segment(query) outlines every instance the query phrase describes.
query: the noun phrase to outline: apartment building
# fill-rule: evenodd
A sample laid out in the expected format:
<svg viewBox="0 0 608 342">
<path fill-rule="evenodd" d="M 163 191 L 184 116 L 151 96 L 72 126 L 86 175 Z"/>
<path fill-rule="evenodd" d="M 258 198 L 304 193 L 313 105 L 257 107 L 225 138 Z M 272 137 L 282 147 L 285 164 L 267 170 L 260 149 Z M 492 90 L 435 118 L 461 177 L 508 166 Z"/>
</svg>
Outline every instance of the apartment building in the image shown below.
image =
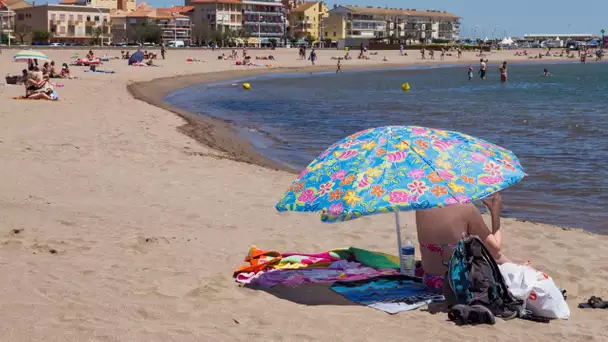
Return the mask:
<svg viewBox="0 0 608 342">
<path fill-rule="evenodd" d="M 15 20 L 16 15 L 14 10 L 33 6 L 29 3 L 22 0 L 0 0 L 0 44 L 5 43 L 9 45 L 16 42 L 16 38 L 14 34 Z"/>
<path fill-rule="evenodd" d="M 50 41 L 57 42 L 70 42 L 75 43 L 88 44 L 92 38 L 96 38 L 96 32 L 100 28 L 101 35 L 98 37 L 102 40 L 110 38 L 111 30 L 109 23 L 110 17 L 110 10 L 107 8 L 103 8 L 88 6 L 56 4 L 52 5 L 46 4 L 29 7 L 20 8 L 15 10 L 15 31 L 24 36 L 24 41 L 28 42 L 32 42 L 32 33 L 36 31 L 43 31 L 50 32 L 52 36 Z"/>
<path fill-rule="evenodd" d="M 324 2 L 302 2 L 290 11 L 288 16 L 289 30 L 288 28 L 290 34 L 299 39 L 306 38 L 309 34 L 317 40 L 323 39 L 323 33 L 324 21 L 328 16 L 329 9 Z"/>
<path fill-rule="evenodd" d="M 459 39 L 460 31 L 460 18 L 450 13 L 432 10 L 427 11 L 407 10 L 408 14 L 407 24 L 405 28 L 406 32 L 415 40 L 421 40 L 436 39 L 454 41 Z"/>
<path fill-rule="evenodd" d="M 59 4 L 70 5 L 89 6 L 107 8 L 111 10 L 133 11 L 137 8 L 136 0 L 62 0 Z"/>
<path fill-rule="evenodd" d="M 437 39 L 454 41 L 459 39 L 460 31 L 460 18 L 450 13 L 430 10 L 422 11 L 407 9 L 366 6 L 334 5 L 333 9 L 329 11 L 329 17 L 326 21 L 325 29 L 325 35 L 335 41 L 344 40 L 348 46 L 366 42 L 372 39 L 395 39 L 415 41 Z"/>
<path fill-rule="evenodd" d="M 260 44 L 265 44 L 271 39 L 282 40 L 284 33 L 286 22 L 286 18 L 283 3 L 279 0 L 242 0 L 242 29 L 252 37 L 257 38 Z"/>
<path fill-rule="evenodd" d="M 10 45 L 11 40 L 14 39 L 13 33 L 14 21 L 15 12 L 11 11 L 6 7 L 0 7 L 0 45 L 6 41 Z"/>
<path fill-rule="evenodd" d="M 186 6 L 192 6 L 193 10 L 190 17 L 194 26 L 194 35 L 201 40 L 210 38 L 212 32 L 217 32 L 240 31 L 242 27 L 243 15 L 243 7 L 240 0 L 185 0 Z"/>
<path fill-rule="evenodd" d="M 117 26 L 124 25 L 124 33 L 121 32 L 121 36 L 115 35 L 116 41 L 133 42 L 138 42 L 143 37 L 139 37 L 137 27 L 144 22 L 149 24 L 158 26 L 161 31 L 161 42 L 166 44 L 171 41 L 183 41 L 187 45 L 192 44 L 192 27 L 190 17 L 181 13 L 188 13 L 194 9 L 187 6 L 177 6 L 174 8 L 153 8 L 145 4 L 140 4 L 135 11 L 129 12 L 116 12 L 113 16 L 113 20 L 117 22 L 112 24 Z"/>
</svg>

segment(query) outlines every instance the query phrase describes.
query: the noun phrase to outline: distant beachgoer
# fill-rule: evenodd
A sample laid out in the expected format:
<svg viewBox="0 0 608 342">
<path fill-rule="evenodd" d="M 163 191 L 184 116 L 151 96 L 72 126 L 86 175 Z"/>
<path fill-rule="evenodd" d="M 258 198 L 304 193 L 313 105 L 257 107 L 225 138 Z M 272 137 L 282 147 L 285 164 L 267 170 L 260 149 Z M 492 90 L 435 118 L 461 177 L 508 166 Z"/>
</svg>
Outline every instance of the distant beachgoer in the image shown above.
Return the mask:
<svg viewBox="0 0 608 342">
<path fill-rule="evenodd" d="M 443 61 L 446 54 L 446 51 L 444 47 L 442 47 L 440 57 L 441 61 L 442 59 Z"/>
<path fill-rule="evenodd" d="M 460 47 L 457 49 L 458 54 L 458 58 L 459 60 L 462 56 L 462 50 Z"/>
<path fill-rule="evenodd" d="M 165 54 L 166 52 L 165 47 L 163 43 L 161 43 L 160 50 L 162 59 L 164 60 L 165 58 Z"/>
<path fill-rule="evenodd" d="M 420 51 L 421 53 L 422 60 L 426 60 L 426 51 L 423 47 Z"/>
<path fill-rule="evenodd" d="M 548 69 L 545 68 L 544 70 L 544 74 L 542 74 L 546 77 L 549 76 L 549 72 Z"/>
<path fill-rule="evenodd" d="M 581 64 L 586 64 L 586 53 L 582 53 L 584 54 L 581 54 L 580 60 Z"/>
<path fill-rule="evenodd" d="M 480 78 L 484 80 L 486 79 L 486 75 L 487 63 L 482 59 L 480 59 Z"/>
<path fill-rule="evenodd" d="M 402 43 L 400 46 L 400 56 L 403 56 L 404 52 L 404 46 Z"/>
<path fill-rule="evenodd" d="M 383 56 L 383 62 L 388 62 L 388 60 L 386 56 Z"/>
<path fill-rule="evenodd" d="M 342 72 L 341 65 L 341 60 L 338 60 L 337 65 L 336 74 L 337 74 L 341 72 Z"/>
<path fill-rule="evenodd" d="M 434 50 L 429 50 L 429 55 L 431 60 L 434 60 Z"/>
<path fill-rule="evenodd" d="M 317 58 L 317 55 L 315 49 L 313 48 L 310 54 L 310 59 L 313 66 L 315 65 L 315 62 Z"/>
<path fill-rule="evenodd" d="M 508 77 L 507 74 L 507 62 L 505 61 L 499 68 L 501 76 L 501 82 L 504 83 L 506 82 Z"/>
<path fill-rule="evenodd" d="M 468 77 L 470 82 L 472 80 L 474 75 L 473 74 L 473 69 L 470 65 L 468 68 Z"/>
</svg>

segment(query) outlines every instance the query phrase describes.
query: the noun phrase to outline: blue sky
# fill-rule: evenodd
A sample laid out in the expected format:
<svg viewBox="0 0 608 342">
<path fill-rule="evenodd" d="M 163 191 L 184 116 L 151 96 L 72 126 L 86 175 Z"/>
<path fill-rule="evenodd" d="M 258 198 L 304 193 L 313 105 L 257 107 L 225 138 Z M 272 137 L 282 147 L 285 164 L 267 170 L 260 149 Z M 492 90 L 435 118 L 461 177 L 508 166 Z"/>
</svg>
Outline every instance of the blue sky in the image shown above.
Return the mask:
<svg viewBox="0 0 608 342">
<path fill-rule="evenodd" d="M 479 25 L 476 35 L 482 38 L 491 37 L 492 33 L 497 25 L 495 36 L 503 37 L 505 30 L 508 36 L 521 36 L 525 33 L 548 33 L 552 34 L 573 33 L 588 33 L 599 35 L 602 28 L 608 29 L 608 0 L 588 0 L 584 1 L 560 0 L 508 0 L 504 1 L 490 0 L 355 0 L 335 1 L 327 1 L 330 7 L 334 4 L 367 5 L 405 8 L 446 10 L 462 17 L 463 31 L 463 36 L 472 36 L 475 26 Z M 183 5 L 183 0 L 148 0 L 147 3 L 156 7 L 168 7 L 172 5 Z"/>
</svg>

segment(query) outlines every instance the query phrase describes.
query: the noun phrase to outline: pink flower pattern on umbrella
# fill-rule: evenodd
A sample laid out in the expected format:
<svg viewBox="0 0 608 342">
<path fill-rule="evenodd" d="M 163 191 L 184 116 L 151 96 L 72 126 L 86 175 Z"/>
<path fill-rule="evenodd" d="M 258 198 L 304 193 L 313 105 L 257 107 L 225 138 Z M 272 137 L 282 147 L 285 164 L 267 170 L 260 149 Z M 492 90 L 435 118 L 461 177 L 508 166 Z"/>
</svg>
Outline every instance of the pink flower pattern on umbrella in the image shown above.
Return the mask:
<svg viewBox="0 0 608 342">
<path fill-rule="evenodd" d="M 525 174 L 517 157 L 510 151 L 480 139 L 462 133 L 412 126 L 392 126 L 364 130 L 335 143 L 301 173 L 276 206 L 278 211 L 295 211 L 320 212 L 323 221 L 344 221 L 367 215 L 398 210 L 407 210 L 438 207 L 477 200 L 514 184 L 523 178 Z"/>
</svg>

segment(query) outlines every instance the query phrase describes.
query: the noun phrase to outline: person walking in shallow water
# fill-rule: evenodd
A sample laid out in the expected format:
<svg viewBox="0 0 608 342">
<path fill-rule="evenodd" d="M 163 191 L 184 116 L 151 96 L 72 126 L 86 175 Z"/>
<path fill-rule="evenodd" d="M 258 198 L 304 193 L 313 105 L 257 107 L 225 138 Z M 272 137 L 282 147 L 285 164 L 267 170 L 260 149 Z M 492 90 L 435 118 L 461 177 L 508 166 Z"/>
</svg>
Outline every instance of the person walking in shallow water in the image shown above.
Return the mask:
<svg viewBox="0 0 608 342">
<path fill-rule="evenodd" d="M 341 72 L 342 72 L 341 65 L 341 60 L 338 60 L 337 65 L 336 74 L 337 74 Z"/>
<path fill-rule="evenodd" d="M 487 63 L 482 59 L 480 59 L 480 77 L 483 81 L 484 80 L 486 79 L 486 75 Z"/>
<path fill-rule="evenodd" d="M 499 70 L 501 75 L 501 83 L 506 83 L 507 81 L 507 63 L 505 60 L 501 66 L 499 66 Z"/>
</svg>

